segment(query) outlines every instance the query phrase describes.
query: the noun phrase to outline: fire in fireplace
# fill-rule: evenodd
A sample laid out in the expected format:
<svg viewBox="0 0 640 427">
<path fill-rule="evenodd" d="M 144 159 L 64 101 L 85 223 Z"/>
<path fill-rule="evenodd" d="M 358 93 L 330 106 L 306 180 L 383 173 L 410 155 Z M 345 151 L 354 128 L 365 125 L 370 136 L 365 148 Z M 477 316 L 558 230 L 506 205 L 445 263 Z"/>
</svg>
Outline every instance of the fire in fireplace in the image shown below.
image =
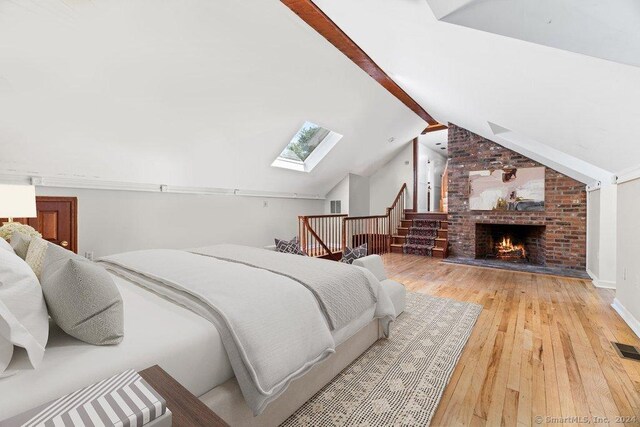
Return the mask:
<svg viewBox="0 0 640 427">
<path fill-rule="evenodd" d="M 477 259 L 490 259 L 514 263 L 529 263 L 537 265 L 545 265 L 545 226 L 539 225 L 476 223 L 476 233 L 475 238 Z"/>
<path fill-rule="evenodd" d="M 519 243 L 514 244 L 511 237 L 506 236 L 499 240 L 495 244 L 495 257 L 500 260 L 515 261 L 526 260 L 527 258 L 526 251 L 524 245 Z"/>
</svg>

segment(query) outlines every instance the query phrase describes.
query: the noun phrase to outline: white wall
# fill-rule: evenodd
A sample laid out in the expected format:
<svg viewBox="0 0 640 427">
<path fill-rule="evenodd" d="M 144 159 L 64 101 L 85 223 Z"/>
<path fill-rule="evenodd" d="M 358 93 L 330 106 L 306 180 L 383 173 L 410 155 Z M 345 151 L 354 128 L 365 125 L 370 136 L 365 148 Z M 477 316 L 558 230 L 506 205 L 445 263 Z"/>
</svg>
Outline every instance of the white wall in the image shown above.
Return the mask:
<svg viewBox="0 0 640 427">
<path fill-rule="evenodd" d="M 428 164 L 429 158 L 429 149 L 422 144 L 418 144 L 418 163 L 417 167 L 418 183 L 418 195 L 417 199 L 418 203 L 417 210 L 423 212 L 427 210 L 427 188 L 430 177 L 430 168 Z"/>
<path fill-rule="evenodd" d="M 617 278 L 616 300 L 614 302 L 614 307 L 627 322 L 638 336 L 640 336 L 640 222 L 640 180 L 636 179 L 619 185 L 617 191 Z"/>
<path fill-rule="evenodd" d="M 354 174 L 348 174 L 345 178 L 336 185 L 326 196 L 325 205 L 324 210 L 325 214 L 331 214 L 331 209 L 330 202 L 333 200 L 341 200 L 341 213 L 353 216 L 365 216 L 369 215 L 370 194 L 369 181 L 368 177 L 361 176 Z"/>
<path fill-rule="evenodd" d="M 427 189 L 430 184 L 431 188 L 431 211 L 439 211 L 440 195 L 442 180 L 442 175 L 446 162 L 446 158 L 441 154 L 436 152 L 421 142 L 418 147 L 418 211 L 422 212 L 427 211 Z"/>
<path fill-rule="evenodd" d="M 331 201 L 337 200 L 341 200 L 341 213 L 349 213 L 350 206 L 349 203 L 349 189 L 350 175 L 348 174 L 344 179 L 339 182 L 336 186 L 327 193 L 325 202 L 324 203 L 324 214 L 331 214 Z"/>
<path fill-rule="evenodd" d="M 587 192 L 587 269 L 587 270 L 594 280 L 599 275 L 600 257 L 600 213 L 601 189 Z"/>
<path fill-rule="evenodd" d="M 616 243 L 618 238 L 616 225 L 617 221 L 617 186 L 612 184 L 605 184 L 600 189 L 587 192 L 588 203 L 587 222 L 587 270 L 593 280 L 595 286 L 603 288 L 616 289 L 616 256 L 617 252 Z"/>
<path fill-rule="evenodd" d="M 370 178 L 353 174 L 349 174 L 349 216 L 368 216 L 370 211 Z"/>
<path fill-rule="evenodd" d="M 395 157 L 369 177 L 370 187 L 370 215 L 380 215 L 386 213 L 386 208 L 391 205 L 402 185 L 406 183 L 408 187 L 407 202 L 406 208 L 412 208 L 413 182 L 413 153 L 412 142 L 408 142 Z"/>
<path fill-rule="evenodd" d="M 37 195 L 78 196 L 78 232 L 79 254 L 93 250 L 95 257 L 126 251 L 153 248 L 187 248 L 222 243 L 235 243 L 261 247 L 272 243 L 275 237 L 290 238 L 297 234 L 297 215 L 322 213 L 323 200 L 267 199 L 233 196 L 221 196 L 100 190 L 43 188 L 38 187 Z"/>
<path fill-rule="evenodd" d="M 617 185 L 608 184 L 601 187 L 600 194 L 600 241 L 599 254 L 600 262 L 597 285 L 601 287 L 612 288 L 616 288 L 617 250 L 617 240 L 625 237 L 618 235 L 617 228 L 617 219 L 618 203 L 617 199 L 618 189 Z"/>
</svg>

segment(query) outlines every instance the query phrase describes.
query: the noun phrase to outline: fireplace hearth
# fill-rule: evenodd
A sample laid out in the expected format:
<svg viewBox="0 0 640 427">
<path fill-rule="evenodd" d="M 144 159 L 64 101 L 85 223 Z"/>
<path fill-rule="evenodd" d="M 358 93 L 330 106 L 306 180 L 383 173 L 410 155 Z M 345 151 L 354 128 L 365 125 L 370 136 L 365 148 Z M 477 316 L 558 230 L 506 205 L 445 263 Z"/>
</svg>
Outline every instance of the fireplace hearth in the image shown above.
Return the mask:
<svg viewBox="0 0 640 427">
<path fill-rule="evenodd" d="M 525 225 L 482 223 L 476 223 L 476 259 L 483 259 L 509 263 L 520 263 L 538 265 L 545 265 L 545 247 L 544 243 L 545 235 L 545 226 L 539 225 Z"/>
</svg>

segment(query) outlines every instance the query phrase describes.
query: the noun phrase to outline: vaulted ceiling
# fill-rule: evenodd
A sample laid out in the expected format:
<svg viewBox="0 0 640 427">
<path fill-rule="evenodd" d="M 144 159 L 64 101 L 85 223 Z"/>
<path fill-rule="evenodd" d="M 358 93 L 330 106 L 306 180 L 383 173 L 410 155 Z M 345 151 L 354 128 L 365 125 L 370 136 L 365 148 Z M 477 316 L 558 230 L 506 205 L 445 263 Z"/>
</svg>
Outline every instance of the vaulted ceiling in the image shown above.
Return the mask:
<svg viewBox="0 0 640 427">
<path fill-rule="evenodd" d="M 442 21 L 535 43 L 635 66 L 640 66 L 640 3 L 635 0 L 618 0 L 614 2 L 606 2 L 593 0 L 471 0 L 426 0 L 437 18 Z"/>
<path fill-rule="evenodd" d="M 28 2 L 0 1 L 0 174 L 28 174 L 38 176 L 285 192 L 323 196 L 349 172 L 367 175 L 390 159 L 404 143 L 419 134 L 427 124 L 278 1 L 192 0 L 35 0 Z M 319 165 L 309 174 L 269 166 L 307 119 L 344 136 Z"/>
<path fill-rule="evenodd" d="M 324 195 L 349 172 L 367 176 L 391 158 L 405 142 L 418 135 L 426 123 L 277 0 L 91 0 L 33 0 L 29 2 L 0 1 L 0 174 L 22 174 L 207 187 L 221 187 Z M 587 182 L 606 179 L 612 174 L 640 163 L 640 132 L 636 123 L 640 113 L 640 68 L 572 51 L 566 46 L 534 40 L 486 25 L 512 15 L 497 15 L 495 1 L 384 0 L 315 0 L 316 4 L 418 103 L 440 122 L 453 122 Z M 271 163 L 306 119 L 345 136 L 310 174 L 271 168 Z M 471 6 L 488 8 L 479 21 L 467 12 Z M 606 40 L 598 49 L 607 50 Z"/>
<path fill-rule="evenodd" d="M 314 2 L 415 99 L 440 122 L 452 122 L 546 163 L 585 182 L 608 179 L 609 175 L 640 164 L 640 129 L 636 121 L 640 114 L 640 68 L 558 48 L 533 43 L 484 31 L 446 22 L 447 16 L 462 15 L 471 6 L 495 11 L 494 15 L 482 15 L 484 22 L 493 22 L 495 27 L 508 16 L 496 13 L 496 6 L 523 2 L 502 2 L 463 0 L 448 1 L 418 0 L 389 1 L 381 0 L 318 0 Z M 542 10 L 551 3 L 562 3 L 564 8 L 572 8 L 574 16 L 581 6 L 593 23 L 592 8 L 596 2 L 534 2 Z M 600 42 L 599 49 L 613 52 L 619 49 L 613 38 Z M 606 30 L 610 21 L 604 19 L 583 31 Z M 606 8 L 623 8 L 616 2 L 609 2 Z M 636 12 L 631 19 L 640 24 L 640 16 Z M 547 8 L 551 20 L 555 9 Z M 637 50 L 629 53 L 639 58 Z M 640 27 L 636 23 L 635 36 Z"/>
</svg>

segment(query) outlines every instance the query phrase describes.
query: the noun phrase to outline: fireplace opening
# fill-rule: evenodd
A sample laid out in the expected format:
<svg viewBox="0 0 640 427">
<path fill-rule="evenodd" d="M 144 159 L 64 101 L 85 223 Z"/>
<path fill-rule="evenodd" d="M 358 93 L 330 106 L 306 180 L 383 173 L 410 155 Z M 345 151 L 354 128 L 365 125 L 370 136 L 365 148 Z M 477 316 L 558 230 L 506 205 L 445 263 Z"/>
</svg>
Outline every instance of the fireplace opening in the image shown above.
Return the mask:
<svg viewBox="0 0 640 427">
<path fill-rule="evenodd" d="M 524 243 L 517 242 L 513 241 L 513 237 L 506 236 L 494 243 L 493 252 L 491 255 L 500 260 L 513 261 L 518 261 L 527 260 L 527 256 Z"/>
<path fill-rule="evenodd" d="M 545 235 L 545 226 L 531 225 L 493 224 L 478 223 L 476 226 L 476 259 L 488 259 L 510 263 L 527 263 L 537 265 L 545 265 L 544 243 Z"/>
</svg>

